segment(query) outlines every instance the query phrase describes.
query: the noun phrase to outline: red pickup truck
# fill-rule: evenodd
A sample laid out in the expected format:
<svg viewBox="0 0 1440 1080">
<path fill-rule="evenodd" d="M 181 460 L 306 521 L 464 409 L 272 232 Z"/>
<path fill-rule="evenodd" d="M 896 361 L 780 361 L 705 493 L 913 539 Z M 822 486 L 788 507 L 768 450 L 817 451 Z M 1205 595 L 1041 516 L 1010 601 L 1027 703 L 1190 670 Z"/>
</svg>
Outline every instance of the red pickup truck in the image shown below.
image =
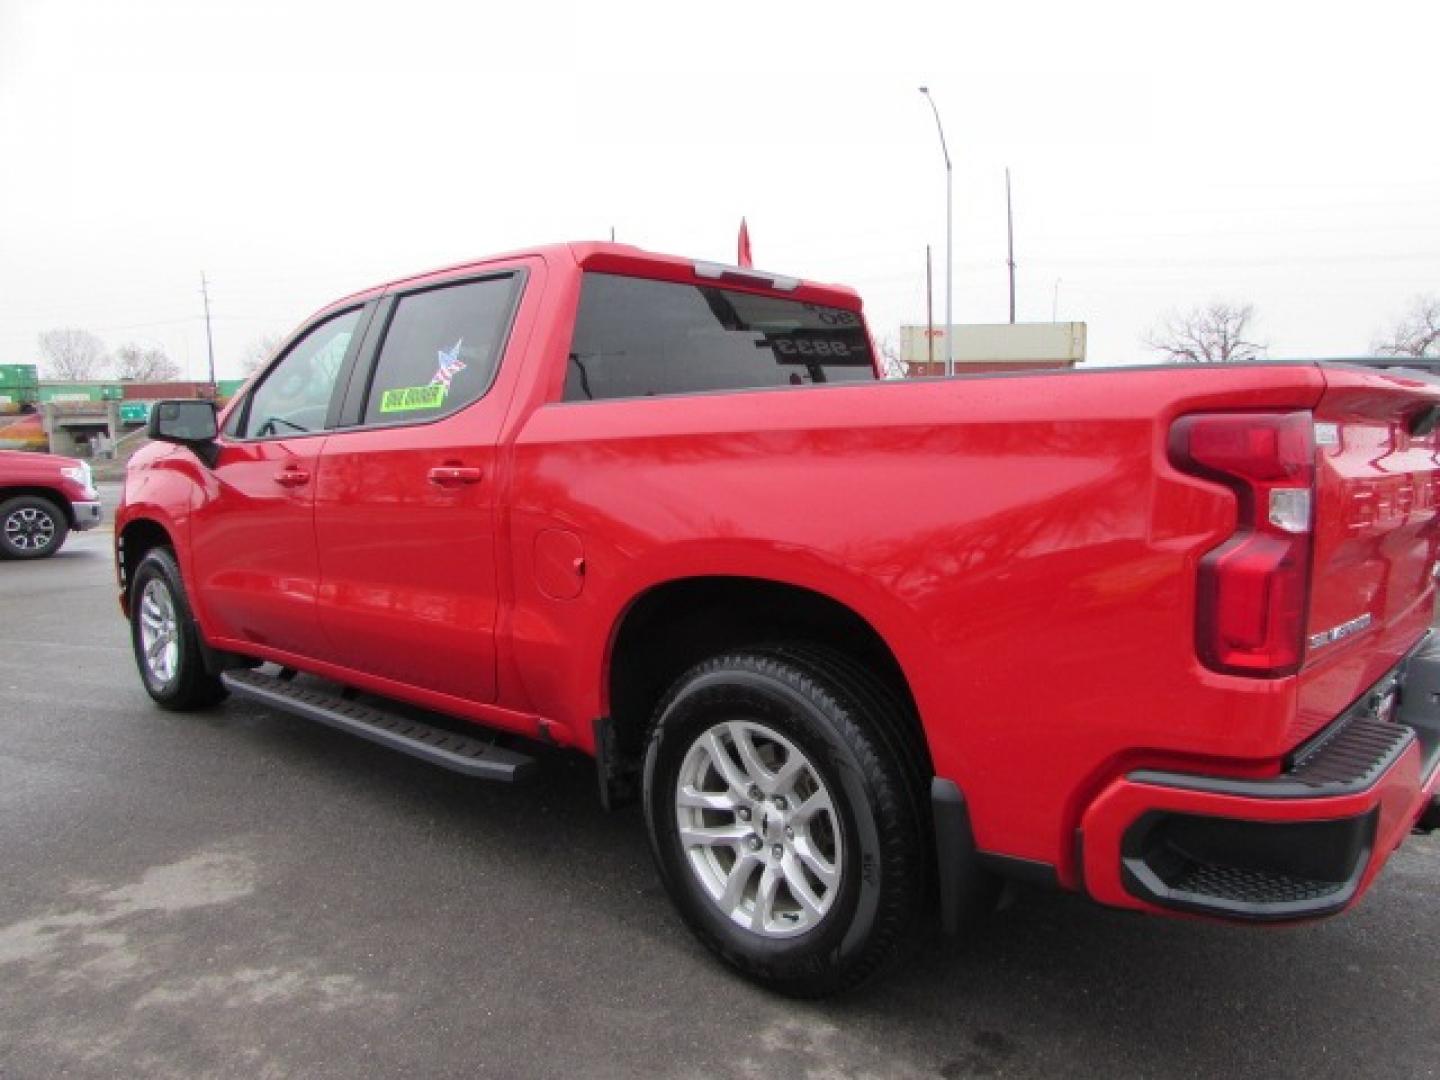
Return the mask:
<svg viewBox="0 0 1440 1080">
<path fill-rule="evenodd" d="M 1429 637 L 1440 534 L 1436 390 L 1421 377 L 1299 362 L 881 382 L 858 296 L 849 289 L 603 244 L 572 244 L 500 256 L 388 284 L 338 301 L 307 322 L 221 414 L 197 400 L 156 406 L 150 446 L 132 460 L 116 525 L 120 594 L 146 690 L 165 708 L 188 709 L 237 693 L 477 776 L 513 780 L 533 764 L 533 740 L 594 755 L 605 804 L 640 798 L 660 876 L 687 923 L 726 962 L 772 987 L 805 996 L 851 987 L 900 954 L 933 909 L 950 930 L 986 910 L 1004 877 L 1059 886 L 1121 908 L 1250 922 L 1309 920 L 1354 904 L 1411 829 L 1435 827 L 1440 736 L 1440 653 Z"/>
<path fill-rule="evenodd" d="M 70 530 L 86 530 L 100 524 L 103 514 L 99 496 L 94 488 L 89 467 L 84 461 L 50 454 L 0 450 L 0 559 L 32 559 L 48 557 L 59 552 Z"/>
</svg>

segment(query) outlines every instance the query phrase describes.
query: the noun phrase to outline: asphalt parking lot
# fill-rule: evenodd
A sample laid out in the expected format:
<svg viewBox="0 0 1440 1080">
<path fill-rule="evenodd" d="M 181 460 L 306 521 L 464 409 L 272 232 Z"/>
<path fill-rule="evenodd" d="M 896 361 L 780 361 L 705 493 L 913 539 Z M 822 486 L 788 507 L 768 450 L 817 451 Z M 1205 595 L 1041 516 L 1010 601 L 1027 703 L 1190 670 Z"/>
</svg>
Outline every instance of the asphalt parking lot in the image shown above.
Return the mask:
<svg viewBox="0 0 1440 1080">
<path fill-rule="evenodd" d="M 592 770 L 580 758 L 548 757 L 538 782 L 514 788 L 471 782 L 322 727 L 235 702 L 193 717 L 156 711 L 139 686 L 113 596 L 108 531 L 79 536 L 48 563 L 0 565 L 0 1076 L 819 1077 L 1138 1076 L 1425 1077 L 1440 1070 L 1439 935 L 1440 837 L 1410 839 L 1360 909 L 1319 926 L 1263 931 L 1149 919 L 1098 909 L 1075 897 L 1024 891 L 977 939 L 956 947 L 934 944 L 884 982 L 842 1001 L 804 1005 L 770 996 L 725 973 L 690 939 L 659 890 L 635 810 L 607 816 L 596 805 Z"/>
</svg>

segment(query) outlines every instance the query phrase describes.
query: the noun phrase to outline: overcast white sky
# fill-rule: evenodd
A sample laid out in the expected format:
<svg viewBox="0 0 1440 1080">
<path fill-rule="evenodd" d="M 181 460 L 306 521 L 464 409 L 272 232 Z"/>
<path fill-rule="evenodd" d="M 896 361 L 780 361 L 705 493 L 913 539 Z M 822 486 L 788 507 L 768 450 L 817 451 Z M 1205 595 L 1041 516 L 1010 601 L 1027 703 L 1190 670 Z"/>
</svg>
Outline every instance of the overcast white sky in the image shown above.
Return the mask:
<svg viewBox="0 0 1440 1080">
<path fill-rule="evenodd" d="M 1020 319 L 1049 320 L 1058 279 L 1060 318 L 1088 322 L 1092 363 L 1148 360 L 1139 338 L 1166 310 L 1217 298 L 1254 301 L 1272 356 L 1356 354 L 1420 292 L 1440 292 L 1440 138 L 1436 138 L 1440 3 L 967 3 L 429 3 L 0 1 L 0 363 L 35 360 L 35 335 L 51 326 L 89 327 L 109 344 L 162 344 L 196 378 L 205 372 L 199 272 L 210 276 L 219 374 L 236 374 L 250 343 L 347 292 L 420 269 L 535 243 L 608 236 L 662 251 L 733 261 L 738 219 L 748 216 L 758 267 L 857 286 L 878 335 L 924 319 L 924 245 L 936 248 L 936 320 L 943 310 L 944 183 L 934 120 L 916 86 L 932 87 L 955 159 L 955 321 L 1005 320 L 1004 167 L 1014 171 Z"/>
</svg>

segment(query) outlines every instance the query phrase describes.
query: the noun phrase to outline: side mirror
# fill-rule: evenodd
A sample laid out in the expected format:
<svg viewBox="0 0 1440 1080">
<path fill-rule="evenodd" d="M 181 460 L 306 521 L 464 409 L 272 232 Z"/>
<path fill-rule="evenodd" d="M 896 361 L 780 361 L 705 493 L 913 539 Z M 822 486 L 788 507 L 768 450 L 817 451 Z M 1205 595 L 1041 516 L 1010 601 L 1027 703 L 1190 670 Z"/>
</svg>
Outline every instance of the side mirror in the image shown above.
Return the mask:
<svg viewBox="0 0 1440 1080">
<path fill-rule="evenodd" d="M 148 425 L 148 434 L 151 439 L 189 446 L 193 449 L 212 443 L 218 435 L 217 411 L 213 401 L 190 399 L 158 401 L 152 408 Z"/>
</svg>

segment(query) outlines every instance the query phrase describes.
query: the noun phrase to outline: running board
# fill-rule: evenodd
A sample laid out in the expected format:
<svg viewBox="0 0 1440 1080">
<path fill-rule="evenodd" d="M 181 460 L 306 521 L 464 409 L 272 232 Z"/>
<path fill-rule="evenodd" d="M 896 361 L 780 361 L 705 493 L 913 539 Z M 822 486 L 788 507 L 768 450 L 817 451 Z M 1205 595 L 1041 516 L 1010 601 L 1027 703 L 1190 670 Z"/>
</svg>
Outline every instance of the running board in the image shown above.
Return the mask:
<svg viewBox="0 0 1440 1080">
<path fill-rule="evenodd" d="M 327 693 L 255 670 L 231 670 L 221 675 L 222 682 L 235 695 L 316 721 L 467 776 L 510 783 L 524 778 L 535 765 L 533 758 L 485 740 L 455 733 L 343 697 L 338 693 Z"/>
</svg>

